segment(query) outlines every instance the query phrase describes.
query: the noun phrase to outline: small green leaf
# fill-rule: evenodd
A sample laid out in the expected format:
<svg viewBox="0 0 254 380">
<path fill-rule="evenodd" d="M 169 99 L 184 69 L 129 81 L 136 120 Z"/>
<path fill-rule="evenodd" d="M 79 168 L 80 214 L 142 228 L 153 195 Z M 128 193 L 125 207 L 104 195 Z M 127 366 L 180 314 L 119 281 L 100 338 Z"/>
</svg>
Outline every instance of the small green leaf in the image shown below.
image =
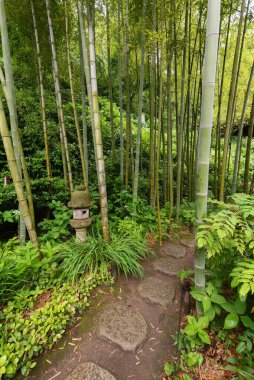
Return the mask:
<svg viewBox="0 0 254 380">
<path fill-rule="evenodd" d="M 205 292 L 193 290 L 193 291 L 190 292 L 190 293 L 194 299 L 198 301 L 202 301 L 206 296 L 206 293 Z"/>
<path fill-rule="evenodd" d="M 184 329 L 184 333 L 188 335 L 188 336 L 192 336 L 196 335 L 197 331 L 197 328 L 195 326 L 191 325 L 187 325 Z"/>
<path fill-rule="evenodd" d="M 211 307 L 211 302 L 209 297 L 207 295 L 204 299 L 203 297 L 202 303 L 204 311 L 205 314 Z"/>
<path fill-rule="evenodd" d="M 203 329 L 207 328 L 209 324 L 209 321 L 207 317 L 206 316 L 202 316 L 204 317 L 199 318 L 198 323 L 198 328 Z"/>
<path fill-rule="evenodd" d="M 239 317 L 241 318 L 241 321 L 246 328 L 249 328 L 254 331 L 254 321 L 248 316 L 247 315 Z"/>
<path fill-rule="evenodd" d="M 221 305 L 225 303 L 227 303 L 226 299 L 222 296 L 218 294 L 215 293 L 211 295 L 211 301 L 214 303 Z"/>
<path fill-rule="evenodd" d="M 169 376 L 174 372 L 174 364 L 166 362 L 164 366 L 164 370 L 166 375 Z"/>
<path fill-rule="evenodd" d="M 201 330 L 199 332 L 198 330 L 198 335 L 202 342 L 204 342 L 206 344 L 211 344 L 211 341 L 209 336 L 205 331 Z"/>
<path fill-rule="evenodd" d="M 236 314 L 230 313 L 232 314 L 230 314 L 225 318 L 224 325 L 224 329 L 232 329 L 236 327 L 237 327 L 237 326 L 239 322 L 239 316 Z"/>
</svg>

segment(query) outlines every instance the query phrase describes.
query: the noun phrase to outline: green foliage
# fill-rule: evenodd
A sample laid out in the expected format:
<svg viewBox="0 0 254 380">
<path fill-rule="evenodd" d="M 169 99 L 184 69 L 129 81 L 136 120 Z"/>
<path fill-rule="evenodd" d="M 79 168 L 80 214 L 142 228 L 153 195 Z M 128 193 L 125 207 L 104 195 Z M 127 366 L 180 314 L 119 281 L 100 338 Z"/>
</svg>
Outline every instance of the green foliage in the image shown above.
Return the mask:
<svg viewBox="0 0 254 380">
<path fill-rule="evenodd" d="M 186 202 L 181 203 L 180 212 L 179 218 L 181 223 L 182 224 L 186 226 L 194 226 L 196 222 L 195 213 L 195 205 L 194 203 Z"/>
<path fill-rule="evenodd" d="M 90 235 L 85 244 L 75 239 L 72 239 L 60 246 L 58 251 L 57 258 L 62 261 L 57 271 L 62 279 L 70 282 L 74 282 L 78 276 L 88 270 L 93 273 L 97 273 L 99 269 L 103 276 L 107 277 L 110 263 L 114 262 L 118 270 L 119 271 L 123 271 L 126 276 L 132 275 L 137 276 L 142 276 L 143 270 L 140 261 L 146 258 L 151 252 L 151 251 L 147 245 L 147 240 L 137 233 L 133 235 L 127 231 L 119 235 L 112 234 L 110 242 L 104 241 L 100 235 L 94 237 Z"/>
<path fill-rule="evenodd" d="M 13 223 L 18 221 L 19 220 L 20 212 L 17 210 L 5 210 L 7 211 L 0 212 L 0 224 L 4 223 L 5 222 Z"/>
<path fill-rule="evenodd" d="M 200 354 L 196 352 L 189 352 L 187 355 L 187 366 L 190 367 L 200 366 L 203 362 L 203 356 Z"/>
<path fill-rule="evenodd" d="M 248 258 L 250 259 L 246 258 L 236 262 L 234 267 L 230 275 L 233 278 L 231 282 L 231 286 L 234 288 L 238 287 L 238 291 L 241 298 L 245 300 L 247 296 L 249 293 L 253 294 L 254 292 L 254 259 Z"/>
<path fill-rule="evenodd" d="M 166 362 L 164 366 L 164 370 L 166 375 L 169 376 L 175 371 L 175 367 L 174 364 Z"/>
<path fill-rule="evenodd" d="M 32 193 L 35 206 L 35 209 L 40 210 L 45 207 L 54 200 L 59 201 L 65 204 L 68 202 L 70 196 L 69 191 L 66 187 L 64 183 L 63 179 L 57 177 L 50 179 L 46 178 L 30 179 Z M 6 186 L 0 187 L 0 209 L 9 211 L 17 208 L 17 198 L 13 183 Z"/>
<path fill-rule="evenodd" d="M 254 376 L 254 353 L 246 355 L 244 358 L 239 359 L 234 357 L 230 357 L 226 360 L 231 364 L 225 367 L 225 369 L 239 375 L 239 377 L 234 377 L 235 380 L 245 379 L 248 380 L 253 380 Z"/>
<path fill-rule="evenodd" d="M 52 284 L 37 286 L 34 292 L 28 289 L 19 292 L 13 300 L 9 302 L 5 308 L 0 313 L 0 344 L 1 348 L 0 371 L 7 378 L 13 378 L 19 368 L 21 369 L 22 375 L 27 376 L 29 372 L 36 364 L 32 359 L 46 349 L 52 348 L 56 341 L 60 339 L 68 325 L 74 322 L 76 313 L 89 305 L 88 298 L 92 289 L 106 281 L 98 274 L 96 275 L 90 274 L 83 277 L 76 283 L 71 285 L 64 283 L 55 280 Z"/>
<path fill-rule="evenodd" d="M 53 210 L 54 219 L 46 219 L 39 224 L 40 229 L 45 233 L 40 239 L 41 243 L 50 242 L 55 242 L 67 237 L 71 234 L 68 228 L 69 223 L 72 212 L 67 206 L 58 201 L 53 201 L 49 204 L 49 208 Z"/>
<path fill-rule="evenodd" d="M 199 248 L 205 248 L 207 253 L 207 257 L 211 258 L 217 255 L 228 253 L 233 256 L 237 253 L 246 255 L 253 254 L 254 244 L 253 218 L 254 214 L 254 197 L 243 194 L 235 194 L 232 198 L 233 204 L 225 204 L 221 202 L 212 202 L 218 206 L 216 210 L 210 214 L 208 218 L 205 219 L 203 224 L 198 228 L 197 237 L 197 244 Z"/>
<path fill-rule="evenodd" d="M 190 342 L 191 347 L 195 349 L 195 346 L 200 345 L 200 341 L 203 343 L 207 344 L 211 344 L 211 341 L 209 336 L 204 330 L 208 327 L 209 323 L 209 321 L 207 317 L 200 317 L 197 321 L 194 316 L 190 316 L 186 317 L 188 318 L 188 323 L 184 329 L 183 332 L 186 334 L 187 338 Z"/>
</svg>

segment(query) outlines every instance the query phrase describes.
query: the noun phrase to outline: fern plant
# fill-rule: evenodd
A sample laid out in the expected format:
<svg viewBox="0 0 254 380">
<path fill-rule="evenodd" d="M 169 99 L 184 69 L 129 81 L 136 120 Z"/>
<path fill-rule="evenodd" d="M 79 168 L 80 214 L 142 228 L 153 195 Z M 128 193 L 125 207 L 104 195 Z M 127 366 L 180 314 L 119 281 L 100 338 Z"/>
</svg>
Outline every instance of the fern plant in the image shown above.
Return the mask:
<svg viewBox="0 0 254 380">
<path fill-rule="evenodd" d="M 235 266 L 230 275 L 230 276 L 234 278 L 232 279 L 231 286 L 234 288 L 238 288 L 238 290 L 239 294 L 242 299 L 246 299 L 246 298 L 249 293 L 254 294 L 254 259 L 250 259 L 246 258 L 237 262 L 236 262 Z"/>
<path fill-rule="evenodd" d="M 207 252 L 207 257 L 211 258 L 226 252 L 248 256 L 254 253 L 254 201 L 254 197 L 243 194 L 235 194 L 230 200 L 234 203 L 226 204 L 219 202 L 213 202 L 217 207 L 204 221 L 203 225 L 199 226 L 197 233 L 197 243 L 200 248 L 205 248 Z"/>
</svg>

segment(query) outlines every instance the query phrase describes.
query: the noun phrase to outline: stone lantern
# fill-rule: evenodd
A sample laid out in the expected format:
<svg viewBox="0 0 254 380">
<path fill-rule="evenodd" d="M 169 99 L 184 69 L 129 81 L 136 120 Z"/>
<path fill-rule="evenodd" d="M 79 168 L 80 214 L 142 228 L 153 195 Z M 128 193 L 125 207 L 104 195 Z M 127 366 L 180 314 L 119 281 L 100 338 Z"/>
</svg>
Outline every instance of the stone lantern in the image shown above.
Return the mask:
<svg viewBox="0 0 254 380">
<path fill-rule="evenodd" d="M 69 208 L 73 209 L 73 218 L 70 222 L 71 226 L 76 230 L 76 237 L 81 241 L 86 241 L 87 232 L 87 228 L 91 223 L 90 212 L 90 208 L 92 204 L 91 196 L 88 190 L 83 186 L 79 186 L 77 191 L 72 192 L 71 196 L 71 200 L 68 204 Z"/>
</svg>

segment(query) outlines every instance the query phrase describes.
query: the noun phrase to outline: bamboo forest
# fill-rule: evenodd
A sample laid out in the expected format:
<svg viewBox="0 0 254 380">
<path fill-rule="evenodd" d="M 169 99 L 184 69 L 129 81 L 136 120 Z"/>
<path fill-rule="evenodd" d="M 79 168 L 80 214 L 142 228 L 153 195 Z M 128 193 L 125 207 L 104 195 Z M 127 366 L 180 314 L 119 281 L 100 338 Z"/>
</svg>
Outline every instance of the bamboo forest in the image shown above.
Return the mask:
<svg viewBox="0 0 254 380">
<path fill-rule="evenodd" d="M 254 380 L 254 30 L 254 0 L 0 0 L 0 379 L 61 380 Z"/>
</svg>

